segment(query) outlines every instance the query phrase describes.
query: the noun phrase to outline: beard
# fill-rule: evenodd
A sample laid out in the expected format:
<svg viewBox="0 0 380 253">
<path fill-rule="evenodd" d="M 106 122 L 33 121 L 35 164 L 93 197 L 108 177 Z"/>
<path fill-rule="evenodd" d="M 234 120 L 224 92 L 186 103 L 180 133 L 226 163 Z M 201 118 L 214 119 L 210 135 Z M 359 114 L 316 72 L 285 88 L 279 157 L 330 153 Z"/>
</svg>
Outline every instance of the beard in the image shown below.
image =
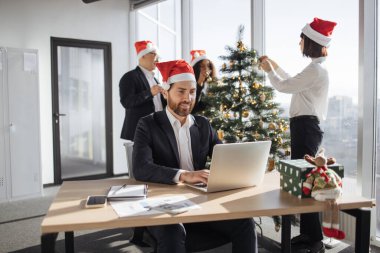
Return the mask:
<svg viewBox="0 0 380 253">
<path fill-rule="evenodd" d="M 169 106 L 173 112 L 182 117 L 184 117 L 190 114 L 194 106 L 194 103 L 188 102 L 181 102 L 178 104 L 173 104 L 175 105 L 169 104 Z"/>
</svg>

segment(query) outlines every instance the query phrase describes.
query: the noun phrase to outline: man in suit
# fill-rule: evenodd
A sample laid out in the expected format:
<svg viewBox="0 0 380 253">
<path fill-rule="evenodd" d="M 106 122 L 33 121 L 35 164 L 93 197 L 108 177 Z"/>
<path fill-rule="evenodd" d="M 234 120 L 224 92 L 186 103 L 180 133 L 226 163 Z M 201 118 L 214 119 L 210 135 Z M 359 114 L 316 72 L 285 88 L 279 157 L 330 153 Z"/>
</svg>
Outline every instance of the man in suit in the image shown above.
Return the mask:
<svg viewBox="0 0 380 253">
<path fill-rule="evenodd" d="M 138 66 L 134 69 L 124 74 L 119 83 L 120 101 L 125 109 L 125 117 L 121 133 L 121 138 L 124 139 L 133 141 L 133 139 L 137 123 L 140 118 L 156 111 L 161 111 L 165 102 L 161 97 L 162 88 L 158 83 L 154 76 L 155 64 L 157 60 L 157 49 L 151 41 L 137 41 L 135 45 L 139 62 Z"/>
<path fill-rule="evenodd" d="M 137 126 L 134 142 L 133 159 L 133 172 L 137 180 L 168 184 L 175 184 L 179 182 L 195 183 L 200 182 L 207 183 L 209 172 L 205 167 L 207 156 L 211 156 L 214 145 L 221 143 L 215 132 L 211 127 L 207 119 L 201 116 L 194 116 L 190 114 L 195 104 L 196 90 L 196 82 L 192 67 L 183 60 L 156 63 L 164 79 L 163 94 L 167 102 L 167 107 L 162 111 L 141 118 Z M 237 253 L 252 252 L 257 252 L 257 238 L 253 219 L 241 219 L 237 220 L 219 221 L 197 223 L 153 226 L 147 228 L 157 241 L 158 253 L 167 252 L 186 253 L 186 236 L 195 231 L 206 231 L 210 234 L 217 234 L 229 239 L 232 243 L 233 252 Z M 209 240 L 205 238 L 197 243 Z"/>
</svg>

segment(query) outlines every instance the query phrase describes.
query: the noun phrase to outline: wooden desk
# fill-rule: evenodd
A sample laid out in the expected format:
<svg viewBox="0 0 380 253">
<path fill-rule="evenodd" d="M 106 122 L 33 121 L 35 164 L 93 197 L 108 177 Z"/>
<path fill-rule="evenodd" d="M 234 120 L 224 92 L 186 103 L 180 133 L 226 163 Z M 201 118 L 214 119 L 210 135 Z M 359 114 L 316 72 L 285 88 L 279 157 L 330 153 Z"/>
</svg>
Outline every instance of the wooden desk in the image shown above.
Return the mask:
<svg viewBox="0 0 380 253">
<path fill-rule="evenodd" d="M 264 181 L 260 186 L 215 193 L 203 193 L 182 185 L 166 185 L 149 183 L 148 197 L 161 196 L 182 195 L 201 206 L 201 209 L 194 210 L 174 216 L 166 214 L 119 218 L 110 205 L 105 208 L 93 209 L 84 209 L 84 203 L 88 195 L 105 195 L 111 185 L 115 185 L 127 183 L 137 183 L 133 180 L 123 179 L 114 179 L 83 181 L 67 181 L 63 183 L 41 224 L 41 242 L 42 252 L 51 252 L 58 233 L 65 232 L 66 246 L 66 252 L 74 252 L 73 239 L 73 231 L 99 229 L 108 229 L 124 227 L 133 227 L 194 222 L 212 221 L 252 217 L 282 215 L 283 219 L 282 236 L 282 252 L 290 252 L 290 215 L 301 213 L 322 212 L 324 207 L 323 202 L 319 202 L 312 199 L 299 199 L 279 189 L 279 175 L 276 171 L 265 175 Z M 360 208 L 373 206 L 373 201 L 361 197 L 343 196 L 339 201 L 341 210 L 345 210 L 357 218 L 356 235 L 356 246 L 361 248 L 355 252 L 369 252 L 370 210 L 364 210 Z"/>
</svg>

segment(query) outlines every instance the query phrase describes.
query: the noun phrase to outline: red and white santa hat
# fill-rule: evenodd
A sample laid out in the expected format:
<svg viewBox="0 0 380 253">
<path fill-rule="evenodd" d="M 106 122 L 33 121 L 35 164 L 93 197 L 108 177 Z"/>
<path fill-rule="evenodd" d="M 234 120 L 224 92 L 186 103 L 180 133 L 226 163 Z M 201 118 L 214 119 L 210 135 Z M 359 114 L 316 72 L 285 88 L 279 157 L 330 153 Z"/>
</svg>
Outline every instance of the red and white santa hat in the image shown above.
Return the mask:
<svg viewBox="0 0 380 253">
<path fill-rule="evenodd" d="M 206 53 L 206 51 L 204 50 L 192 50 L 190 53 L 192 58 L 190 64 L 192 66 L 193 66 L 198 62 L 205 59 L 208 59 Z"/>
<path fill-rule="evenodd" d="M 329 47 L 331 40 L 331 35 L 335 26 L 337 25 L 337 23 L 330 21 L 320 19 L 315 17 L 312 23 L 308 24 L 306 24 L 304 28 L 302 30 L 303 33 L 312 40 L 321 45 L 327 47 Z"/>
<path fill-rule="evenodd" d="M 156 46 L 150 41 L 149 40 L 145 40 L 143 41 L 139 41 L 135 42 L 135 46 L 137 54 L 137 58 L 139 59 L 143 56 L 151 52 L 156 51 L 158 50 Z"/>
<path fill-rule="evenodd" d="M 170 84 L 171 84 L 182 81 L 191 81 L 196 82 L 194 73 L 193 69 L 185 60 L 181 59 L 179 60 L 170 61 L 164 62 L 160 62 L 156 63 L 157 68 L 158 68 L 161 73 L 163 79 L 163 83 L 162 87 L 166 90 L 170 90 Z"/>
</svg>

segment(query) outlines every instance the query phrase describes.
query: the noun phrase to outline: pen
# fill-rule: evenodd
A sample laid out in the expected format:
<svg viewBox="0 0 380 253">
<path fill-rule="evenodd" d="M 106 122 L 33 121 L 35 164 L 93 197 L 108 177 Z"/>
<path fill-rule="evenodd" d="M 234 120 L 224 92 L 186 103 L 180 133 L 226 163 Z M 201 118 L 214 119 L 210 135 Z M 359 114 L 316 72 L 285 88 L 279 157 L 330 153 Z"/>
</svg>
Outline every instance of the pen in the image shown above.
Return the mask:
<svg viewBox="0 0 380 253">
<path fill-rule="evenodd" d="M 114 191 L 114 195 L 115 194 L 119 191 L 127 186 L 127 184 L 123 184 L 121 187 Z"/>
</svg>

